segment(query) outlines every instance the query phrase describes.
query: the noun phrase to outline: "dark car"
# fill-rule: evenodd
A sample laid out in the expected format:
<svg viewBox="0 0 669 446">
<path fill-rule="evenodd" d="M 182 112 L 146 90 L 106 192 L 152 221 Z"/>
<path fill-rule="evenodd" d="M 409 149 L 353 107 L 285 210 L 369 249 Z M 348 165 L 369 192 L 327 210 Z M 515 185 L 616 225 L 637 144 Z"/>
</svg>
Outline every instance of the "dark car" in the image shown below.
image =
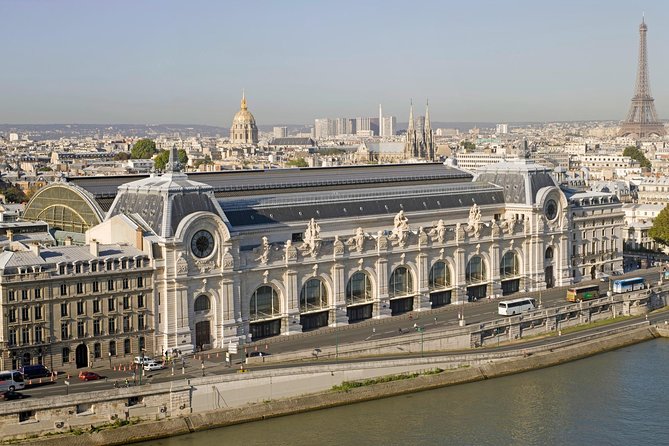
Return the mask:
<svg viewBox="0 0 669 446">
<path fill-rule="evenodd" d="M 0 393 L 0 400 L 8 401 L 10 400 L 21 399 L 25 397 L 22 393 L 14 391 L 8 391 Z"/>
<path fill-rule="evenodd" d="M 25 379 L 29 379 L 42 378 L 51 376 L 51 371 L 43 365 L 38 364 L 36 365 L 29 365 L 21 367 L 19 370 L 23 375 Z"/>
<path fill-rule="evenodd" d="M 84 371 L 80 372 L 78 378 L 84 381 L 86 381 L 104 379 L 105 377 L 91 371 Z"/>
<path fill-rule="evenodd" d="M 253 351 L 246 354 L 246 357 L 262 357 L 271 355 L 271 353 L 267 352 L 257 351 Z"/>
</svg>

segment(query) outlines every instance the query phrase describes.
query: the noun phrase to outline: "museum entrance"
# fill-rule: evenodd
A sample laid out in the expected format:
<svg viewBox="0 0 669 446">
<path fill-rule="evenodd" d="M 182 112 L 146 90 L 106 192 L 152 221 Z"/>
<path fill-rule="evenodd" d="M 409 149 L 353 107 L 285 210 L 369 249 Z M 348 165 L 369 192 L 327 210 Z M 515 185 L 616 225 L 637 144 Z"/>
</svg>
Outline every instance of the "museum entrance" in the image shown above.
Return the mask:
<svg viewBox="0 0 669 446">
<path fill-rule="evenodd" d="M 501 282 L 502 288 L 502 295 L 505 296 L 514 293 L 518 292 L 520 288 L 520 279 L 514 279 L 510 280 L 506 280 Z"/>
<path fill-rule="evenodd" d="M 550 266 L 546 266 L 545 271 L 545 277 L 544 279 L 546 284 L 546 288 L 553 288 L 555 284 L 555 282 L 553 272 L 553 267 L 551 264 Z"/>
<path fill-rule="evenodd" d="M 448 291 L 444 291 L 434 292 L 430 293 L 430 300 L 432 308 L 436 308 L 447 305 L 451 303 L 451 290 L 446 290 Z"/>
<path fill-rule="evenodd" d="M 88 367 L 88 347 L 84 344 L 80 344 L 75 351 L 75 357 L 76 367 L 79 368 Z"/>
<path fill-rule="evenodd" d="M 306 331 L 313 330 L 318 328 L 323 327 L 328 325 L 329 315 L 329 311 L 327 310 L 322 312 L 303 314 L 300 315 L 300 323 L 302 327 L 302 331 Z"/>
<path fill-rule="evenodd" d="M 347 307 L 348 322 L 351 323 L 369 319 L 372 317 L 373 304 L 369 303 L 364 305 L 352 306 Z"/>
<path fill-rule="evenodd" d="M 278 335 L 281 333 L 281 319 L 276 319 L 272 320 L 255 322 L 250 324 L 250 329 L 253 341 L 260 339 Z"/>
<path fill-rule="evenodd" d="M 394 299 L 390 300 L 390 304 L 391 314 L 393 316 L 409 312 L 413 310 L 413 303 L 414 297 L 407 297 Z"/>
<path fill-rule="evenodd" d="M 200 321 L 202 322 L 197 322 L 195 326 L 196 330 L 196 346 L 198 350 L 202 350 L 210 345 L 211 340 L 210 325 L 210 321 Z"/>
<path fill-rule="evenodd" d="M 483 285 L 471 286 L 467 287 L 467 298 L 469 302 L 474 301 L 479 299 L 483 299 L 487 297 L 487 288 L 488 288 L 487 284 L 481 284 Z"/>
</svg>

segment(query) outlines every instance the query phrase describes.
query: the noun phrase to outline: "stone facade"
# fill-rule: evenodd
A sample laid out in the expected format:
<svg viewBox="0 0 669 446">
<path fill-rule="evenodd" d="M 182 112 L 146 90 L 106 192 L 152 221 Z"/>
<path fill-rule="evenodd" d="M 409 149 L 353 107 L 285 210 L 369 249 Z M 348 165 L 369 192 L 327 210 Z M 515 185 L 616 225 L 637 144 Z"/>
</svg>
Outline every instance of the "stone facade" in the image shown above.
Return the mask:
<svg viewBox="0 0 669 446">
<path fill-rule="evenodd" d="M 53 371 L 93 366 L 98 363 L 129 362 L 143 350 L 153 352 L 154 327 L 153 288 L 153 266 L 148 255 L 136 247 L 122 244 L 101 245 L 94 241 L 88 246 L 66 246 L 41 249 L 35 245 L 29 251 L 3 252 L 0 256 L 0 292 L 3 317 L 0 327 L 0 370 L 15 369 L 27 364 L 43 364 Z"/>
</svg>

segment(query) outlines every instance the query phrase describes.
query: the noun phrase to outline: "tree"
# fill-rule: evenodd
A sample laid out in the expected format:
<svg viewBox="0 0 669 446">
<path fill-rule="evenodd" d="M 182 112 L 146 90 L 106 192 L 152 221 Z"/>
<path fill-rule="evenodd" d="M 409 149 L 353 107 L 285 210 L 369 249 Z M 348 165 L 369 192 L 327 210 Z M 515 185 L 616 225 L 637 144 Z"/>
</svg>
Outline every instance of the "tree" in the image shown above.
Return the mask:
<svg viewBox="0 0 669 446">
<path fill-rule="evenodd" d="M 210 156 L 209 155 L 205 155 L 204 159 L 200 159 L 196 161 L 193 163 L 193 167 L 197 168 L 202 165 L 206 165 L 213 164 L 213 163 Z"/>
<path fill-rule="evenodd" d="M 20 189 L 14 186 L 10 186 L 0 190 L 0 191 L 5 197 L 6 202 L 11 203 L 20 203 L 28 201 L 28 198 L 24 192 Z"/>
<path fill-rule="evenodd" d="M 117 152 L 119 153 L 115 154 L 114 159 L 116 161 L 124 161 L 130 159 L 131 155 L 127 152 Z"/>
<path fill-rule="evenodd" d="M 472 151 L 476 149 L 476 145 L 473 142 L 469 141 L 461 141 L 460 145 L 461 145 L 466 152 Z"/>
<path fill-rule="evenodd" d="M 623 156 L 628 156 L 635 160 L 639 162 L 641 167 L 650 169 L 652 166 L 651 162 L 647 159 L 643 152 L 639 150 L 636 146 L 627 146 L 623 152 Z"/>
<path fill-rule="evenodd" d="M 154 162 L 155 168 L 158 170 L 164 170 L 169 160 L 170 150 L 163 150 L 155 157 Z M 188 161 L 188 157 L 184 149 L 179 149 L 177 153 L 178 155 L 178 160 L 184 167 Z"/>
<path fill-rule="evenodd" d="M 651 228 L 647 234 L 657 242 L 667 246 L 669 246 L 669 205 L 661 211 L 655 219 Z"/>
<path fill-rule="evenodd" d="M 296 159 L 288 161 L 286 164 L 287 166 L 296 167 L 308 167 L 308 163 L 303 159 L 305 158 L 296 158 Z"/>
<path fill-rule="evenodd" d="M 137 141 L 134 145 L 131 151 L 131 159 L 150 159 L 156 152 L 156 147 L 155 142 L 149 139 L 144 138 Z"/>
</svg>

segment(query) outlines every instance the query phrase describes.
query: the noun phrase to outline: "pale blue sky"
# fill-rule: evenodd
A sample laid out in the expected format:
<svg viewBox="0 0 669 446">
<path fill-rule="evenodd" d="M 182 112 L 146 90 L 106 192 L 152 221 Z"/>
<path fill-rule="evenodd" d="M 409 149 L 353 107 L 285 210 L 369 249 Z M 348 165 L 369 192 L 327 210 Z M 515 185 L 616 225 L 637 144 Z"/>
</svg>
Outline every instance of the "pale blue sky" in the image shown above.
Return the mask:
<svg viewBox="0 0 669 446">
<path fill-rule="evenodd" d="M 376 115 L 381 102 L 386 113 L 406 122 L 409 99 L 413 97 L 421 113 L 424 100 L 429 96 L 433 121 L 514 121 L 624 119 L 633 91 L 637 62 L 638 28 L 643 10 L 647 19 L 651 86 L 660 118 L 669 118 L 669 26 L 669 1 L 520 1 L 483 0 L 439 1 L 282 1 L 0 0 L 2 59 L 0 67 L 0 123 L 190 123 L 228 126 L 238 107 L 242 88 L 246 89 L 249 106 L 259 124 L 310 123 L 317 117 Z"/>
</svg>

